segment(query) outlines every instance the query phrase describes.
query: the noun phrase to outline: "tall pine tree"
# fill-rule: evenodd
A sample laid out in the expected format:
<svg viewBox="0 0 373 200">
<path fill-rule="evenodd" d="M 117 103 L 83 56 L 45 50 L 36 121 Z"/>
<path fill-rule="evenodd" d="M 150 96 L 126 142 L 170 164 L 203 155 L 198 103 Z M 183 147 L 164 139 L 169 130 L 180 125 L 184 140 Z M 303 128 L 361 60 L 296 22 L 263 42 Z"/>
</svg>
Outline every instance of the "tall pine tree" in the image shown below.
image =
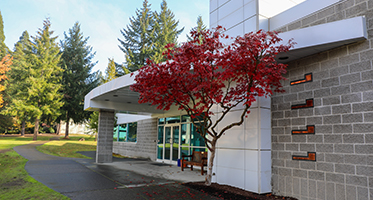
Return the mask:
<svg viewBox="0 0 373 200">
<path fill-rule="evenodd" d="M 158 63 L 164 61 L 164 58 L 162 54 L 165 50 L 164 46 L 170 43 L 177 43 L 177 38 L 184 28 L 178 30 L 177 27 L 179 22 L 175 20 L 173 12 L 169 9 L 165 0 L 162 1 L 161 6 L 161 12 L 151 12 L 150 5 L 147 0 L 144 0 L 142 9 L 136 10 L 136 15 L 130 19 L 130 24 L 124 29 L 121 32 L 125 40 L 118 39 L 120 42 L 119 48 L 125 53 L 126 62 L 122 70 L 117 64 L 117 72 L 119 76 L 125 74 L 123 69 L 125 68 L 132 72 L 137 70 L 146 64 L 146 59 L 151 59 Z"/>
<path fill-rule="evenodd" d="M 121 30 L 121 34 L 123 35 L 124 39 L 122 40 L 118 38 L 120 43 L 119 48 L 124 52 L 126 60 L 126 64 L 125 68 L 132 72 L 144 66 L 146 59 L 151 58 L 154 53 L 152 50 L 154 33 L 154 20 L 153 15 L 150 9 L 150 5 L 147 0 L 144 0 L 142 9 L 136 9 L 136 16 L 130 17 L 130 24 L 125 29 Z"/>
<path fill-rule="evenodd" d="M 3 113 L 13 116 L 22 124 L 21 135 L 23 136 L 25 133 L 25 124 L 28 119 L 28 112 L 29 107 L 27 105 L 28 98 L 29 76 L 28 71 L 31 67 L 30 60 L 31 48 L 31 44 L 29 35 L 27 31 L 24 31 L 18 42 L 15 45 L 14 51 L 12 55 L 14 59 L 12 69 L 9 74 L 8 88 L 7 92 L 9 99 L 9 103 Z"/>
<path fill-rule="evenodd" d="M 51 24 L 48 18 L 43 23 L 43 29 L 39 29 L 36 36 L 32 38 L 30 60 L 31 67 L 27 72 L 29 76 L 28 80 L 29 84 L 28 89 L 28 100 L 27 105 L 30 115 L 35 121 L 34 135 L 33 140 L 37 140 L 37 135 L 39 131 L 39 127 L 40 119 L 44 116 L 55 118 L 60 115 L 60 109 L 63 105 L 62 98 L 63 96 L 60 92 L 62 86 L 61 81 L 63 71 L 60 66 L 60 50 L 56 42 L 57 37 L 52 37 L 53 31 L 50 30 Z"/>
<path fill-rule="evenodd" d="M 5 44 L 5 37 L 4 30 L 3 19 L 1 14 L 1 10 L 0 13 L 0 60 L 6 55 L 10 53 L 9 49 Z"/>
<path fill-rule="evenodd" d="M 198 16 L 197 21 L 197 26 L 191 29 L 191 31 L 195 31 L 194 30 L 198 32 L 205 30 L 206 30 L 207 27 L 206 26 L 203 22 L 202 17 L 203 16 Z M 189 41 L 192 40 L 192 39 L 188 34 L 187 37 Z"/>
<path fill-rule="evenodd" d="M 163 52 L 167 49 L 164 48 L 166 44 L 172 43 L 176 44 L 177 42 L 178 34 L 179 36 L 184 29 L 184 28 L 177 30 L 177 27 L 179 22 L 174 19 L 174 15 L 172 11 L 167 7 L 167 2 L 164 0 L 161 4 L 161 13 L 155 12 L 154 13 L 155 22 L 154 27 L 155 32 L 154 35 L 154 45 L 153 50 L 154 54 L 151 58 L 155 63 L 159 63 L 165 61 L 163 54 L 162 56 Z"/>
<path fill-rule="evenodd" d="M 92 69 L 97 62 L 92 61 L 96 53 L 92 51 L 92 47 L 88 43 L 88 37 L 84 38 L 80 28 L 80 25 L 77 21 L 67 34 L 64 34 L 65 38 L 61 41 L 62 55 L 61 57 L 62 61 L 62 68 L 64 69 L 62 81 L 63 85 L 63 96 L 64 94 L 61 119 L 66 121 L 66 125 L 65 138 L 68 138 L 69 132 L 69 122 L 71 118 L 74 123 L 80 123 L 88 119 L 91 113 L 84 111 L 84 98 L 86 94 L 94 88 L 98 86 L 97 72 L 92 73 Z"/>
<path fill-rule="evenodd" d="M 105 71 L 105 77 L 104 77 L 102 82 L 105 83 L 110 81 L 116 78 L 116 65 L 113 58 L 112 59 L 108 58 L 109 62 L 107 67 Z"/>
</svg>

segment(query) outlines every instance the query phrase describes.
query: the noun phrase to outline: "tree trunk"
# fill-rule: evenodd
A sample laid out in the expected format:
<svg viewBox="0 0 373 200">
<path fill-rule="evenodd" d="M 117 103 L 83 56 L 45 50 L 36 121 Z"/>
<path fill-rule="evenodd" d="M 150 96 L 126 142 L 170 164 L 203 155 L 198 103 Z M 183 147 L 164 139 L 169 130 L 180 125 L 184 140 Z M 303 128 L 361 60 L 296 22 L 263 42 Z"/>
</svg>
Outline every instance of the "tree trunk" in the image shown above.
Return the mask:
<svg viewBox="0 0 373 200">
<path fill-rule="evenodd" d="M 37 140 L 37 136 L 39 129 L 39 121 L 38 117 L 36 117 L 35 122 L 34 132 L 33 139 L 34 141 Z"/>
<path fill-rule="evenodd" d="M 65 138 L 69 138 L 69 117 L 67 112 L 66 117 L 66 125 L 65 134 Z"/>
<path fill-rule="evenodd" d="M 56 135 L 59 135 L 60 134 L 60 130 L 61 124 L 59 123 L 57 123 L 57 126 Z"/>
<path fill-rule="evenodd" d="M 22 123 L 21 136 L 24 136 L 25 134 L 25 120 L 23 120 Z"/>
<path fill-rule="evenodd" d="M 210 157 L 208 161 L 207 176 L 206 174 L 205 180 L 205 184 L 208 186 L 212 185 L 211 184 L 212 178 L 212 174 L 213 164 L 215 156 L 216 150 L 216 143 L 217 139 L 215 137 L 212 141 L 211 146 Z"/>
</svg>

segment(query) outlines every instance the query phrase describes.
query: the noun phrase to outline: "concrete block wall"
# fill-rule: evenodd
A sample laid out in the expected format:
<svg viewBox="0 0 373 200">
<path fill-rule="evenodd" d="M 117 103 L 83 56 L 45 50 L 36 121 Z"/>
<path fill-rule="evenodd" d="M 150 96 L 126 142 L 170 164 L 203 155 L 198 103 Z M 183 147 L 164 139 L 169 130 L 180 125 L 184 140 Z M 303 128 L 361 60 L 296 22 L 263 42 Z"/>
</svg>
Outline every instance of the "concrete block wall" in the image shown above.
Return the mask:
<svg viewBox="0 0 373 200">
<path fill-rule="evenodd" d="M 114 111 L 100 110 L 98 124 L 99 122 L 98 129 L 97 143 L 96 156 L 96 162 L 99 163 L 105 163 L 112 162 L 113 137 L 114 115 Z"/>
<path fill-rule="evenodd" d="M 373 0 L 344 0 L 312 14 L 281 28 L 282 32 L 362 15 L 366 16 L 369 38 L 365 41 L 344 46 L 291 62 L 284 83 L 286 93 L 273 95 L 272 100 L 272 189 L 275 194 L 291 196 L 300 199 L 324 199 L 341 200 L 346 199 L 373 200 L 373 70 L 372 66 L 373 52 Z M 315 135 L 292 135 L 290 131 L 306 129 L 306 125 L 315 125 Z M 306 103 L 305 99 L 314 98 L 314 108 L 291 110 L 291 105 Z M 316 152 L 316 162 L 292 160 L 293 155 L 306 156 L 308 152 Z M 306 73 L 313 73 L 313 82 L 290 86 L 290 81 L 302 79 Z"/>
<path fill-rule="evenodd" d="M 316 25 L 332 22 L 340 20 L 368 14 L 368 19 L 370 15 L 369 12 L 373 6 L 373 1 L 369 0 L 342 0 L 334 4 L 323 9 L 317 11 L 300 19 L 298 19 L 275 30 L 284 32 Z"/>
<path fill-rule="evenodd" d="M 157 121 L 156 117 L 151 119 L 142 120 L 137 122 L 137 142 L 113 142 L 113 152 L 121 155 L 126 156 L 133 157 L 148 158 L 154 161 L 156 160 L 156 153 L 157 129 Z"/>
</svg>

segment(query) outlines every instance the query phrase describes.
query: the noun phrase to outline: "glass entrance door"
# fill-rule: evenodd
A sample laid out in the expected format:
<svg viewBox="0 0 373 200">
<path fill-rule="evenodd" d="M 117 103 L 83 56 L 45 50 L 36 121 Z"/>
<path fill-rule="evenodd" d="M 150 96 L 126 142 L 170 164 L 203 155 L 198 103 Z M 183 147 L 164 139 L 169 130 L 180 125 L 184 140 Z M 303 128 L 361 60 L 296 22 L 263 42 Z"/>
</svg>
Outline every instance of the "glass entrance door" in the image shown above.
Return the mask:
<svg viewBox="0 0 373 200">
<path fill-rule="evenodd" d="M 158 137 L 156 159 L 158 162 L 162 162 L 174 164 L 177 164 L 177 160 L 181 158 L 184 155 L 191 155 L 193 151 L 207 151 L 207 149 L 204 142 L 204 138 L 198 133 L 196 127 L 192 123 L 192 118 L 186 115 L 181 116 L 175 116 L 163 118 L 158 118 Z"/>
<path fill-rule="evenodd" d="M 179 158 L 179 154 L 180 138 L 180 126 L 179 125 L 175 126 L 165 126 L 164 129 L 164 143 L 163 148 L 164 146 L 164 151 L 163 160 L 166 162 L 174 163 L 175 161 L 176 163 Z"/>
</svg>

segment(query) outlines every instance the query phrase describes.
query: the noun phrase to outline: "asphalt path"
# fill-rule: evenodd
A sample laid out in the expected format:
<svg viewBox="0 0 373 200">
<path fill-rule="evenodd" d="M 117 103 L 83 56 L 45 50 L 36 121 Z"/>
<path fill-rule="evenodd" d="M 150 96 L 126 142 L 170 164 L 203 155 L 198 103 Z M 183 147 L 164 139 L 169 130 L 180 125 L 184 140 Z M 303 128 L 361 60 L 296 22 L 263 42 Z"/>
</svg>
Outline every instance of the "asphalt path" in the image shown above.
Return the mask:
<svg viewBox="0 0 373 200">
<path fill-rule="evenodd" d="M 179 182 L 160 178 L 142 175 L 131 171 L 116 168 L 112 166 L 96 164 L 93 159 L 82 159 L 58 157 L 41 153 L 34 148 L 47 142 L 46 140 L 25 145 L 19 146 L 13 148 L 16 152 L 28 160 L 24 168 L 30 176 L 52 189 L 74 200 L 87 199 L 97 200 L 102 199 L 130 199 L 186 199 L 218 199 L 218 198 L 210 196 L 202 192 L 197 191 L 184 186 Z M 94 152 L 81 152 L 89 156 L 94 157 Z M 123 159 L 119 161 L 125 162 L 129 159 Z"/>
</svg>

